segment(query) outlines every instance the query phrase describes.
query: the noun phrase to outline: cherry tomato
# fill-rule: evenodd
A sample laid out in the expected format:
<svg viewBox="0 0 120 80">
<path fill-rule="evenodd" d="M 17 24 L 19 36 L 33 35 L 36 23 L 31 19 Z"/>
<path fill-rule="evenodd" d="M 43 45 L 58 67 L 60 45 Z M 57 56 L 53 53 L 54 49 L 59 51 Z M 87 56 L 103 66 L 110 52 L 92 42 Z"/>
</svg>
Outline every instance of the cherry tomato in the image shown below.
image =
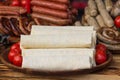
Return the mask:
<svg viewBox="0 0 120 80">
<path fill-rule="evenodd" d="M 27 2 L 27 0 L 21 0 L 21 6 L 24 7 L 26 6 Z"/>
<path fill-rule="evenodd" d="M 8 58 L 11 63 L 13 63 L 13 59 L 16 55 L 20 55 L 20 53 L 19 53 L 14 50 L 10 50 L 9 55 L 8 53 Z"/>
<path fill-rule="evenodd" d="M 96 51 L 95 60 L 96 60 L 96 64 L 98 64 L 98 65 L 103 63 L 107 60 L 107 56 L 105 51 L 99 49 L 99 50 Z"/>
<path fill-rule="evenodd" d="M 21 67 L 22 63 L 22 56 L 18 55 L 17 55 L 15 56 L 14 56 L 13 60 L 13 64 L 16 66 Z"/>
<path fill-rule="evenodd" d="M 84 9 L 87 5 L 87 3 L 83 2 L 73 1 L 72 3 L 72 7 L 78 9 Z"/>
<path fill-rule="evenodd" d="M 20 6 L 20 1 L 18 0 L 12 0 L 11 6 Z"/>
<path fill-rule="evenodd" d="M 19 53 L 21 53 L 20 45 L 19 41 L 18 43 L 13 44 L 10 49 L 12 52 L 13 50 Z"/>
<path fill-rule="evenodd" d="M 106 46 L 102 44 L 98 44 L 96 47 L 96 49 L 99 49 L 105 51 L 107 50 L 107 47 Z"/>
<path fill-rule="evenodd" d="M 117 17 L 116 17 L 114 22 L 116 27 L 119 28 L 120 28 L 120 16 L 119 16 Z"/>
<path fill-rule="evenodd" d="M 27 13 L 30 13 L 30 0 L 21 0 L 21 6 L 25 8 L 27 11 Z"/>
</svg>

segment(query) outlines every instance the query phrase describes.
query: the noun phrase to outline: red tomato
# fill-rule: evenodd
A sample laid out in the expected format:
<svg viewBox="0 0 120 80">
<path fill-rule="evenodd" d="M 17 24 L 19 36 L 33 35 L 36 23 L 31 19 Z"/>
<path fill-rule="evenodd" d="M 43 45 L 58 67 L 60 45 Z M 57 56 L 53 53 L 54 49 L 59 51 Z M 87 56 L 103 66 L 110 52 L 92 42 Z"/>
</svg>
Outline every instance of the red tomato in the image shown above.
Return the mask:
<svg viewBox="0 0 120 80">
<path fill-rule="evenodd" d="M 18 43 L 13 44 L 10 49 L 10 50 L 14 51 L 13 50 L 19 53 L 21 53 L 20 45 L 19 41 Z"/>
<path fill-rule="evenodd" d="M 30 0 L 21 0 L 21 6 L 25 8 L 29 14 L 30 12 Z"/>
<path fill-rule="evenodd" d="M 96 51 L 98 49 L 105 51 L 107 50 L 107 47 L 106 46 L 102 44 L 98 44 L 96 47 Z"/>
<path fill-rule="evenodd" d="M 15 56 L 14 56 L 13 60 L 13 64 L 16 66 L 21 67 L 22 63 L 22 56 L 18 55 L 17 55 Z"/>
<path fill-rule="evenodd" d="M 114 22 L 117 28 L 120 28 L 120 16 L 116 17 Z"/>
<path fill-rule="evenodd" d="M 84 9 L 87 5 L 87 3 L 83 2 L 73 1 L 72 3 L 72 7 L 76 8 L 77 9 Z"/>
<path fill-rule="evenodd" d="M 14 50 L 10 50 L 9 55 L 8 53 L 8 58 L 11 63 L 13 63 L 13 59 L 16 55 L 20 55 L 20 53 L 19 53 Z"/>
<path fill-rule="evenodd" d="M 12 0 L 11 6 L 20 6 L 20 1 L 18 0 Z"/>
<path fill-rule="evenodd" d="M 24 7 L 25 7 L 26 3 L 27 5 L 27 0 L 21 0 L 21 6 Z"/>
<path fill-rule="evenodd" d="M 99 50 L 96 51 L 95 60 L 96 60 L 96 64 L 98 64 L 98 65 L 103 63 L 107 60 L 107 56 L 105 51 L 99 49 Z"/>
</svg>

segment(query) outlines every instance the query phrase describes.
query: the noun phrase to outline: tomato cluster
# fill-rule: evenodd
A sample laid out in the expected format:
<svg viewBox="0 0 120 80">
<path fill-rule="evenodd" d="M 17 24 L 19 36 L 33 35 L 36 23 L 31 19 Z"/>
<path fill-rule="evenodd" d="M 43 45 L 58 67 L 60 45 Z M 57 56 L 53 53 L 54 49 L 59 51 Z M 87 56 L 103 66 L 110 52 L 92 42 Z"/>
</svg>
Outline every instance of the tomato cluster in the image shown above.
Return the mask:
<svg viewBox="0 0 120 80">
<path fill-rule="evenodd" d="M 8 55 L 8 58 L 10 62 L 16 66 L 21 67 L 22 63 L 22 58 L 21 54 L 20 43 L 19 42 L 17 43 L 12 45 L 10 49 L 10 51 Z"/>
<path fill-rule="evenodd" d="M 96 64 L 99 64 L 97 65 L 104 63 L 107 59 L 107 54 L 106 56 L 107 50 L 106 46 L 102 44 L 98 44 L 96 47 L 96 55 L 95 56 Z"/>
<path fill-rule="evenodd" d="M 29 14 L 30 12 L 30 0 L 12 0 L 11 6 L 20 6 L 26 9 Z"/>
</svg>

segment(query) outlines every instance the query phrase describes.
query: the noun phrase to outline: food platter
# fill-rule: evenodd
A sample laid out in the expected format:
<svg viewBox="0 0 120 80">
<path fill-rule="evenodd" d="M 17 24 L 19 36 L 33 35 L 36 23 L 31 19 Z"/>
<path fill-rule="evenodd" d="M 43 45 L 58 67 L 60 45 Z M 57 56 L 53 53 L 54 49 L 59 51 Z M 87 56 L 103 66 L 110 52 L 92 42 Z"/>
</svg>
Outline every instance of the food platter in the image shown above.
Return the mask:
<svg viewBox="0 0 120 80">
<path fill-rule="evenodd" d="M 111 62 L 113 58 L 111 53 L 108 51 L 107 54 L 107 61 L 102 64 L 98 65 L 97 66 L 90 69 L 82 69 L 67 71 L 56 71 L 52 72 L 48 71 L 44 71 L 40 70 L 42 71 L 36 70 L 38 71 L 26 68 L 23 68 L 15 66 L 9 62 L 7 56 L 9 52 L 10 49 L 9 48 L 7 49 L 2 53 L 1 52 L 0 58 L 2 63 L 3 63 L 10 68 L 14 69 L 16 71 L 22 72 L 28 74 L 32 74 L 36 75 L 34 74 L 39 75 L 69 75 L 73 74 L 71 75 L 76 74 L 85 74 L 90 73 L 101 70 L 102 69 L 103 69 L 108 66 Z"/>
</svg>

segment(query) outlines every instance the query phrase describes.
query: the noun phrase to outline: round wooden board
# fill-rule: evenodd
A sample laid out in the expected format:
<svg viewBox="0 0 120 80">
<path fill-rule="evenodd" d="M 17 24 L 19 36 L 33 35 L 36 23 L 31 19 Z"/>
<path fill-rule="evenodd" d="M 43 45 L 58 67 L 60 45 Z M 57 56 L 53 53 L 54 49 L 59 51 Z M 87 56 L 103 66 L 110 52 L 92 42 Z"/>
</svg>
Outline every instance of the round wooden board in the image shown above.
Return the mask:
<svg viewBox="0 0 120 80">
<path fill-rule="evenodd" d="M 80 69 L 76 70 L 72 71 L 74 70 L 68 71 L 61 71 L 57 72 L 59 71 L 54 72 L 44 71 L 36 71 L 31 69 L 27 69 L 15 66 L 11 64 L 8 60 L 7 56 L 9 52 L 10 49 L 6 49 L 2 54 L 1 52 L 0 58 L 2 63 L 3 63 L 7 66 L 17 71 L 29 74 L 38 75 L 72 75 L 81 74 L 85 74 L 97 71 L 103 69 L 108 66 L 111 62 L 113 58 L 112 54 L 109 52 L 108 51 L 107 56 L 108 58 L 106 62 L 100 65 L 97 65 L 97 66 L 90 69 Z"/>
</svg>

